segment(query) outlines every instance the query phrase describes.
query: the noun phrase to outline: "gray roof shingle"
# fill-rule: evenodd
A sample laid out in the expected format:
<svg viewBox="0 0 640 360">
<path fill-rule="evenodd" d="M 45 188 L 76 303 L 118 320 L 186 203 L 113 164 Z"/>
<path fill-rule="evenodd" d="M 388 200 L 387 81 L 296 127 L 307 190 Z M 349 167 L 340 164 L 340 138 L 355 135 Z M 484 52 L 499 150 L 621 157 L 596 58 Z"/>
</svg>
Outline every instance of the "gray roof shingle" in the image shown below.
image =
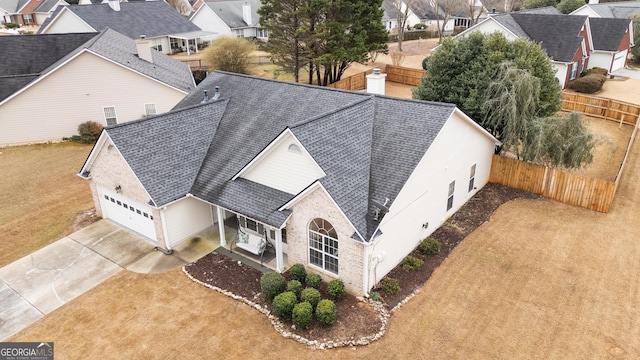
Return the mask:
<svg viewBox="0 0 640 360">
<path fill-rule="evenodd" d="M 629 27 L 631 20 L 629 19 L 601 18 L 591 18 L 589 21 L 592 32 L 593 44 L 595 50 L 613 51 L 617 51 L 623 38 Z"/>
<path fill-rule="evenodd" d="M 206 1 L 205 4 L 211 8 L 222 20 L 225 24 L 231 28 L 256 27 L 258 26 L 260 18 L 256 10 L 261 7 L 261 2 L 258 0 L 245 0 L 231 1 L 225 0 L 227 1 Z M 243 4 L 248 3 L 251 7 L 251 24 L 246 23 L 243 18 Z"/>
<path fill-rule="evenodd" d="M 43 31 L 65 8 L 75 14 L 97 31 L 101 31 L 105 29 L 110 28 L 133 39 L 138 39 L 142 34 L 149 38 L 158 37 L 201 30 L 200 28 L 181 15 L 164 1 L 136 1 L 120 3 L 120 11 L 115 11 L 110 8 L 109 4 L 77 5 L 62 6 L 57 8 L 52 15 L 41 26 L 39 32 Z"/>
<path fill-rule="evenodd" d="M 0 101 L 9 96 L 40 76 L 46 74 L 81 51 L 87 49 L 126 67 L 183 91 L 188 92 L 195 88 L 191 71 L 187 65 L 156 51 L 152 51 L 153 64 L 143 60 L 137 56 L 137 48 L 135 42 L 127 37 L 110 29 L 106 29 L 100 33 L 43 34 L 37 35 L 5 36 L 0 37 L 0 48 L 9 48 L 14 50 L 10 52 L 0 52 L 0 80 L 3 86 L 0 86 Z"/>
<path fill-rule="evenodd" d="M 362 93 L 356 93 L 215 71 L 170 112 L 159 116 L 106 129 L 158 206 L 162 206 L 189 193 L 206 201 L 276 227 L 282 226 L 291 212 L 277 210 L 295 196 L 241 178 L 231 179 L 287 128 L 295 135 L 327 175 L 319 180 L 365 240 L 371 238 L 379 223 L 373 219 L 376 207 L 374 201 L 394 200 L 420 160 L 454 110 L 454 105 L 392 98 Z M 204 89 L 214 94 L 214 86 L 220 87 L 220 101 L 202 103 Z M 180 160 L 197 149 L 201 150 L 185 169 L 180 167 Z"/>
<path fill-rule="evenodd" d="M 36 13 L 47 13 L 51 12 L 58 3 L 59 0 L 45 0 L 33 11 Z"/>
<path fill-rule="evenodd" d="M 546 14 L 520 12 L 495 16 L 494 19 L 519 36 L 541 44 L 541 46 L 553 60 L 563 62 L 571 62 L 581 45 L 582 39 L 579 34 L 588 17 L 577 15 L 568 15 Z"/>
<path fill-rule="evenodd" d="M 640 13 L 640 2 L 636 1 L 626 1 L 624 2 L 611 2 L 595 4 L 587 4 L 587 6 L 594 11 L 600 16 L 604 18 L 628 18 L 632 15 Z"/>
</svg>

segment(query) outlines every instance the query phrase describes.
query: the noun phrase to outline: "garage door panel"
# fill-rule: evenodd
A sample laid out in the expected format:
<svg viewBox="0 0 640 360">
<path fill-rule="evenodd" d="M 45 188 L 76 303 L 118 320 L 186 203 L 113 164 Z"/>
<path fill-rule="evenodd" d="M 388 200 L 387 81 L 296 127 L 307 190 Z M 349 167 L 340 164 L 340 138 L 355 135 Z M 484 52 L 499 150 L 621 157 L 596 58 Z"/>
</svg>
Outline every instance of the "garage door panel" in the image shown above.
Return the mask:
<svg viewBox="0 0 640 360">
<path fill-rule="evenodd" d="M 611 72 L 615 71 L 624 67 L 628 53 L 628 52 L 629 51 L 625 50 L 614 55 L 614 58 L 611 69 Z"/>
<path fill-rule="evenodd" d="M 100 197 L 101 205 L 104 217 L 110 219 L 115 222 L 155 241 L 156 239 L 154 220 L 151 208 L 147 206 L 131 200 L 116 193 L 103 189 L 100 192 Z"/>
</svg>

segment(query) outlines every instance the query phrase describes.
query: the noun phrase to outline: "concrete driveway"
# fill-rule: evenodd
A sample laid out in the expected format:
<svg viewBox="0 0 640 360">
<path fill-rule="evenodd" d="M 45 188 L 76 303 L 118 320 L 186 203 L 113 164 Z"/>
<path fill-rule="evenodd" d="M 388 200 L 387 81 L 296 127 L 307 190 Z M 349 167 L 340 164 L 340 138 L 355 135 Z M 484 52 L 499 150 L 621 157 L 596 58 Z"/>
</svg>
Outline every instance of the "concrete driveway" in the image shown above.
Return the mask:
<svg viewBox="0 0 640 360">
<path fill-rule="evenodd" d="M 195 261 L 208 253 L 218 246 L 214 241 L 187 242 L 176 248 L 171 256 L 154 250 L 154 245 L 134 233 L 124 229 L 107 220 L 101 220 L 89 226 L 41 249 L 0 269 L 0 340 L 5 339 L 124 269 L 140 273 L 155 273 L 167 271 Z"/>
<path fill-rule="evenodd" d="M 627 68 L 623 68 L 612 72 L 612 75 L 629 78 L 636 79 L 640 79 L 640 70 Z"/>
</svg>

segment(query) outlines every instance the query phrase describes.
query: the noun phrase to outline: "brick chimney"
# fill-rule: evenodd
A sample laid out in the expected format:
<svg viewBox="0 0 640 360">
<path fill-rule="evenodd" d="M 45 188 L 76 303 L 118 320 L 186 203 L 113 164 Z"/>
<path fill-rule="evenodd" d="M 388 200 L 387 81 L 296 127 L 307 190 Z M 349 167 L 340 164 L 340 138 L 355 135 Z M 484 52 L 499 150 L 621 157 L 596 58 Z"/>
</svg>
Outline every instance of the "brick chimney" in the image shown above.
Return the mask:
<svg viewBox="0 0 640 360">
<path fill-rule="evenodd" d="M 386 74 L 382 74 L 379 68 L 374 68 L 373 73 L 366 76 L 367 80 L 367 93 L 385 95 L 385 82 Z"/>
<path fill-rule="evenodd" d="M 108 0 L 109 7 L 113 10 L 116 11 L 120 11 L 120 1 L 118 0 Z"/>
<path fill-rule="evenodd" d="M 147 40 L 145 35 L 141 35 L 139 39 L 135 40 L 136 45 L 139 58 L 148 62 L 153 63 L 152 54 L 149 41 Z"/>
<path fill-rule="evenodd" d="M 248 2 L 244 2 L 242 6 L 243 17 L 243 21 L 248 25 L 252 25 L 252 15 L 251 6 Z"/>
</svg>

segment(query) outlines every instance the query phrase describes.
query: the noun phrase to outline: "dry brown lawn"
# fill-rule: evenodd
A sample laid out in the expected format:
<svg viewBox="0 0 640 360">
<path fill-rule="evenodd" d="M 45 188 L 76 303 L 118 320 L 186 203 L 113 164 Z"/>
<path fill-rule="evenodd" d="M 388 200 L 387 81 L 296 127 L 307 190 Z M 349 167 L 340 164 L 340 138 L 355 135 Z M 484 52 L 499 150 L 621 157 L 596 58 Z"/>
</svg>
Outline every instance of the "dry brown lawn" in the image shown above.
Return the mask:
<svg viewBox="0 0 640 360">
<path fill-rule="evenodd" d="M 634 180 L 640 169 L 640 142 L 636 142 L 611 213 L 602 214 L 548 200 L 516 200 L 501 206 L 491 219 L 468 237 L 458 246 L 413 299 L 392 316 L 388 332 L 382 339 L 366 347 L 318 351 L 283 338 L 273 329 L 267 319 L 252 308 L 192 282 L 178 270 L 162 274 L 146 275 L 122 272 L 12 337 L 8 341 L 54 341 L 58 358 L 229 358 L 260 359 L 272 357 L 322 359 L 331 358 L 448 359 L 640 359 L 640 284 L 636 279 L 640 271 L 640 248 L 635 221 L 640 213 L 640 183 Z"/>
<path fill-rule="evenodd" d="M 8 264 L 68 234 L 71 226 L 78 213 L 92 208 L 93 204 L 88 183 L 75 175 L 80 169 L 92 146 L 70 143 L 37 145 L 0 148 L 0 171 L 2 181 L 0 183 L 0 267 Z"/>
</svg>

